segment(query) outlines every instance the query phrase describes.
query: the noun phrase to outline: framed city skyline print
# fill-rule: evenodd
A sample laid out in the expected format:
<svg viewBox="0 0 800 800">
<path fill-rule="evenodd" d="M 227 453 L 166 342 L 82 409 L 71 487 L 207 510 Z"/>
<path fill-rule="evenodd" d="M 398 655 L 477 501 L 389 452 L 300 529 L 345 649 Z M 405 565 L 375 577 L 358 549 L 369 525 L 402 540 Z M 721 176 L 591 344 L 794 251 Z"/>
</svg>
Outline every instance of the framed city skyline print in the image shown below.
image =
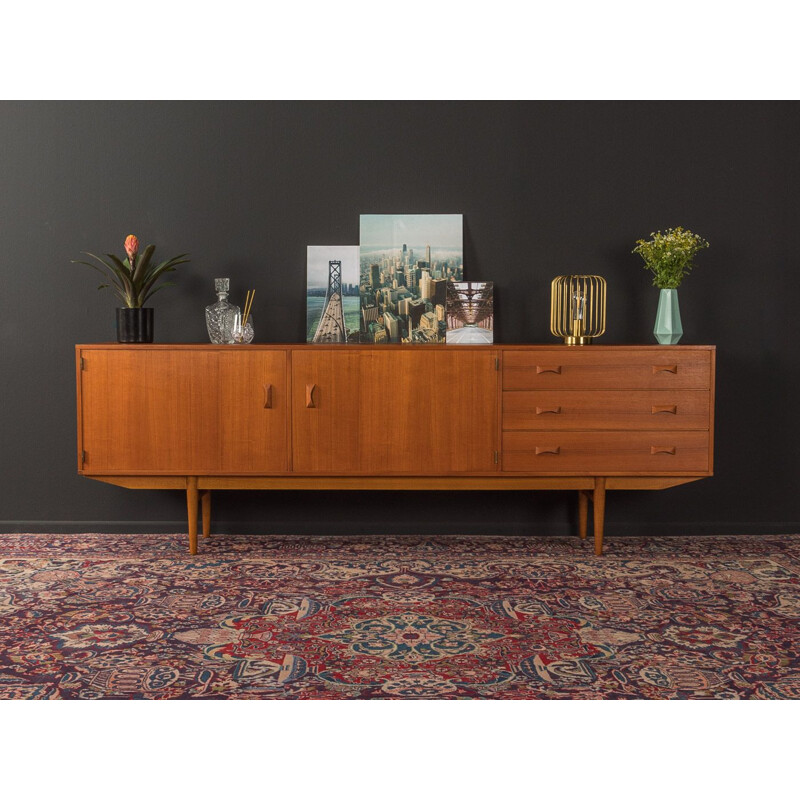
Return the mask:
<svg viewBox="0 0 800 800">
<path fill-rule="evenodd" d="M 493 282 L 448 282 L 446 289 L 446 344 L 493 344 Z"/>
<path fill-rule="evenodd" d="M 359 246 L 307 246 L 307 342 L 320 343 L 358 343 L 359 337 Z"/>
<path fill-rule="evenodd" d="M 463 216 L 459 214 L 400 214 L 396 215 L 360 215 L 359 291 L 360 341 L 364 343 L 398 343 L 411 344 L 444 343 L 446 333 L 446 286 L 449 281 L 463 281 Z"/>
</svg>

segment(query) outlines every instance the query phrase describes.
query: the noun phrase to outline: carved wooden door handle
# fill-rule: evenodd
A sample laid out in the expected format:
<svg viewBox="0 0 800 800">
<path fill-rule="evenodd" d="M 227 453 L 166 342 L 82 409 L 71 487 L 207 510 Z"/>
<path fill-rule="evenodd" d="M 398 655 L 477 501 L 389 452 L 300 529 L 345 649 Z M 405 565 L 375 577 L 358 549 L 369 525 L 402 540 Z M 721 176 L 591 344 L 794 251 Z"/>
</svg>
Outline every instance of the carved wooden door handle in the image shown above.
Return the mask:
<svg viewBox="0 0 800 800">
<path fill-rule="evenodd" d="M 562 368 L 560 365 L 552 366 L 543 366 L 537 365 L 536 370 L 537 374 L 546 373 L 550 373 L 561 374 Z"/>
<path fill-rule="evenodd" d="M 536 415 L 545 414 L 561 414 L 561 407 L 536 407 Z"/>
<path fill-rule="evenodd" d="M 670 447 L 664 446 L 651 446 L 650 451 L 652 455 L 661 454 L 676 455 L 676 449 L 674 446 Z"/>
<path fill-rule="evenodd" d="M 556 455 L 560 453 L 560 447 L 557 446 L 553 447 L 543 447 L 535 446 L 535 455 L 552 454 L 556 454 Z"/>
<path fill-rule="evenodd" d="M 677 405 L 653 405 L 651 408 L 651 414 L 665 413 L 676 414 L 677 412 Z"/>
<path fill-rule="evenodd" d="M 678 365 L 653 365 L 652 370 L 653 374 L 657 374 L 661 372 L 666 372 L 676 374 L 678 370 Z"/>
<path fill-rule="evenodd" d="M 272 384 L 264 384 L 264 403 L 263 408 L 268 409 L 272 408 Z"/>
<path fill-rule="evenodd" d="M 316 388 L 316 384 L 306 384 L 306 408 L 316 408 L 314 396 L 314 392 Z"/>
</svg>

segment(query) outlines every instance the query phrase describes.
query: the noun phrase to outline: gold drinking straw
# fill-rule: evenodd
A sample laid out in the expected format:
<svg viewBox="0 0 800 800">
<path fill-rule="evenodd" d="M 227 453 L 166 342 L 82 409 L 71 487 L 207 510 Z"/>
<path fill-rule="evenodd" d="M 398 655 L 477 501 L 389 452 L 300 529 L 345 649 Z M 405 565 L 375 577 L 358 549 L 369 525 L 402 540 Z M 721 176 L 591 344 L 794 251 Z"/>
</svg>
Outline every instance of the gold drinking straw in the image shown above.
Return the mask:
<svg viewBox="0 0 800 800">
<path fill-rule="evenodd" d="M 245 305 L 245 310 L 242 325 L 243 329 L 245 326 L 251 310 L 254 297 L 256 291 L 252 289 L 252 293 L 248 290 Z"/>
</svg>

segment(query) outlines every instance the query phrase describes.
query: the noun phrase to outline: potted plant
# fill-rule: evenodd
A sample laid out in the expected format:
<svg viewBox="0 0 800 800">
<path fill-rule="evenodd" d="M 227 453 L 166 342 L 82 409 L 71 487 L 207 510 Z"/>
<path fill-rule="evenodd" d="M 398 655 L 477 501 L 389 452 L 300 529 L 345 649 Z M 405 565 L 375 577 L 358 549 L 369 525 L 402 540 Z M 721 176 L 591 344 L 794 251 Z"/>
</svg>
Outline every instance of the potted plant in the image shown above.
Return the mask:
<svg viewBox="0 0 800 800">
<path fill-rule="evenodd" d="M 151 263 L 155 245 L 148 245 L 140 257 L 138 237 L 130 235 L 125 239 L 124 248 L 127 256 L 124 260 L 113 254 L 106 254 L 107 261 L 92 253 L 82 251 L 97 262 L 73 261 L 91 267 L 105 276 L 110 282 L 99 285 L 98 290 L 111 287 L 125 305 L 116 309 L 117 341 L 125 343 L 145 343 L 153 341 L 153 308 L 144 308 L 144 304 L 156 291 L 175 284 L 168 282 L 159 282 L 179 264 L 188 263 L 187 253 L 156 264 Z"/>
<path fill-rule="evenodd" d="M 645 268 L 653 273 L 653 285 L 660 289 L 659 301 L 654 330 L 655 337 L 660 344 L 677 344 L 683 333 L 678 302 L 677 290 L 683 279 L 693 268 L 695 255 L 702 249 L 709 247 L 709 243 L 699 236 L 679 226 L 650 234 L 650 240 L 637 240 L 637 245 L 632 252 L 640 255 L 645 263 Z"/>
</svg>

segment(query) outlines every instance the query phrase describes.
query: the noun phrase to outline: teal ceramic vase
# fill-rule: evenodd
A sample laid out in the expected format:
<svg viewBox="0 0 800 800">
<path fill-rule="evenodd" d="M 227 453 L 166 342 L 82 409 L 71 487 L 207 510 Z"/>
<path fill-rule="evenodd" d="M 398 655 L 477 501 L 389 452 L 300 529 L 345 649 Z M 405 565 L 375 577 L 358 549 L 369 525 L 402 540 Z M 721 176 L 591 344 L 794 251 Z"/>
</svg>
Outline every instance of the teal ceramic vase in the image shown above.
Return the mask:
<svg viewBox="0 0 800 800">
<path fill-rule="evenodd" d="M 683 334 L 678 299 L 677 289 L 661 289 L 660 294 L 654 330 L 655 337 L 659 344 L 666 345 L 673 345 L 679 342 Z"/>
</svg>

